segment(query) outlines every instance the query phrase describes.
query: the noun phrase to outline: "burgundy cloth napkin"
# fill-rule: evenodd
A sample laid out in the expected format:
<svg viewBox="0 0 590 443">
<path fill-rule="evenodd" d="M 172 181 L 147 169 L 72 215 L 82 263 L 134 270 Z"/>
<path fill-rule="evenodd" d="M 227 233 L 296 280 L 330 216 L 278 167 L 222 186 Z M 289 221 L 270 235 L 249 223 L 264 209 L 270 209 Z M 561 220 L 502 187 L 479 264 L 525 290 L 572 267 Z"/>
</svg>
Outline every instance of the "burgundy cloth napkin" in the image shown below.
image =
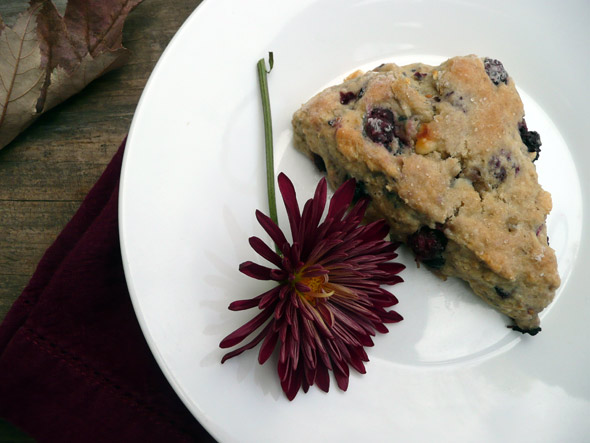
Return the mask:
<svg viewBox="0 0 590 443">
<path fill-rule="evenodd" d="M 39 441 L 80 442 L 153 442 L 214 441 L 187 410 L 165 379 L 145 342 L 130 301 L 122 266 L 118 233 L 117 213 L 119 176 L 125 141 L 78 211 L 43 257 L 29 284 L 14 304 L 0 327 L 0 415 Z"/>
</svg>

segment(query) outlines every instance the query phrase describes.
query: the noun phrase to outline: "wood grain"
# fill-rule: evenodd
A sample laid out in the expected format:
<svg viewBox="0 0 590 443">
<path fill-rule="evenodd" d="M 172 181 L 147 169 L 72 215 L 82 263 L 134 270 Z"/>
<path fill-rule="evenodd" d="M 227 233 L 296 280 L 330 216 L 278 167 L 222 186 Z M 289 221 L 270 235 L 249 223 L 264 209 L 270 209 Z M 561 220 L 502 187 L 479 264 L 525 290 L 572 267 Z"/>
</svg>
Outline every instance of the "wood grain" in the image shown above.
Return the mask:
<svg viewBox="0 0 590 443">
<path fill-rule="evenodd" d="M 172 37 L 201 0 L 145 0 L 128 16 L 123 33 L 123 43 L 131 52 L 131 57 L 125 66 L 98 79 L 80 93 L 48 112 L 0 152 L 0 323 L 28 282 L 43 254 L 76 211 L 84 197 L 102 173 L 127 133 L 138 101 L 147 80 L 155 64 Z M 28 2 L 21 0 L 1 0 L 0 14 L 7 25 L 13 23 L 17 15 L 26 8 Z M 11 441 L 31 441 L 28 437 L 0 420 L 0 441 L 7 432 Z M 67 0 L 54 0 L 62 12 Z"/>
</svg>

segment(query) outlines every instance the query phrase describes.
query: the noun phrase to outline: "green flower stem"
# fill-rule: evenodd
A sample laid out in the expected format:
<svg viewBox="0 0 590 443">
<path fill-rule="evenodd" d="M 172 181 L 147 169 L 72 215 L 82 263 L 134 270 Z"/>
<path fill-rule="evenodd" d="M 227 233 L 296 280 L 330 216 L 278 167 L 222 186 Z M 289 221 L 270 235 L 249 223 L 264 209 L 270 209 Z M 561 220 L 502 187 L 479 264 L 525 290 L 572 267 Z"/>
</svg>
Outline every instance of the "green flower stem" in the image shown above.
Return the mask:
<svg viewBox="0 0 590 443">
<path fill-rule="evenodd" d="M 274 168 L 272 124 L 267 75 L 272 69 L 274 61 L 272 51 L 269 54 L 269 69 L 267 72 L 265 60 L 261 59 L 258 61 L 257 66 L 262 103 L 264 123 L 266 162 L 266 169 L 267 183 L 268 199 L 270 218 L 278 225 L 278 221 L 276 205 Z"/>
</svg>

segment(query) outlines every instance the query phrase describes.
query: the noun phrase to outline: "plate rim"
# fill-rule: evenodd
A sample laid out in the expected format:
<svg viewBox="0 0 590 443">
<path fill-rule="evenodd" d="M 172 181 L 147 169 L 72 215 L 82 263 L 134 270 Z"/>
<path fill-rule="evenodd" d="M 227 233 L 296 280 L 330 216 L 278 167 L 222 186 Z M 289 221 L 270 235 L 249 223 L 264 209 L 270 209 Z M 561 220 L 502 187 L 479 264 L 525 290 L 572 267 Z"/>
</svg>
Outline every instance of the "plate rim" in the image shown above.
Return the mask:
<svg viewBox="0 0 590 443">
<path fill-rule="evenodd" d="M 209 421 L 206 415 L 192 403 L 191 399 L 174 375 L 152 336 L 140 303 L 132 281 L 130 264 L 125 246 L 124 229 L 120 229 L 119 233 L 124 271 L 136 316 L 149 347 L 164 375 L 178 396 L 188 409 L 214 438 L 219 436 L 217 430 Z M 157 82 L 158 68 L 164 64 L 175 45 L 177 40 L 180 40 L 192 23 L 206 13 L 206 9 L 212 0 L 204 0 L 191 14 L 175 34 L 162 54 L 150 76 L 138 104 L 129 132 L 126 145 L 131 147 L 138 120 L 135 117 L 139 115 L 144 98 L 148 95 L 153 83 Z M 121 228 L 125 214 L 125 174 L 129 167 L 129 152 L 127 148 L 124 153 L 119 192 L 119 226 Z"/>
</svg>

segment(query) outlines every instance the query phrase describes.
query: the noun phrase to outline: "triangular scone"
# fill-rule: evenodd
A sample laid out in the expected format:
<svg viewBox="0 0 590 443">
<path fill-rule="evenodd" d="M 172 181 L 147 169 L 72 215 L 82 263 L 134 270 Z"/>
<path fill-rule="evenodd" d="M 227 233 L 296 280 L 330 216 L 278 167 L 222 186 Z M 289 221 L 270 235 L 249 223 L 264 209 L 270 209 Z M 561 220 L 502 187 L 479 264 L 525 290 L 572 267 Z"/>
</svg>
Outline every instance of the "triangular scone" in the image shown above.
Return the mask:
<svg viewBox="0 0 590 443">
<path fill-rule="evenodd" d="M 482 299 L 514 320 L 514 329 L 534 334 L 540 330 L 538 314 L 551 302 L 560 283 L 555 254 L 548 244 L 545 220 L 552 207 L 550 195 L 539 186 L 534 161 L 539 156 L 540 137 L 526 127 L 523 106 L 512 79 L 497 60 L 467 56 L 452 58 L 436 67 L 419 64 L 404 66 L 386 64 L 366 73 L 357 72 L 338 85 L 320 92 L 294 114 L 293 122 L 295 146 L 310 157 L 320 169 L 326 170 L 329 182 L 334 188 L 350 177 L 357 179 L 358 191 L 372 197 L 371 210 L 373 216 L 386 218 L 391 225 L 393 238 L 404 242 L 412 248 L 417 258 L 442 277 L 455 276 L 465 280 Z"/>
</svg>

